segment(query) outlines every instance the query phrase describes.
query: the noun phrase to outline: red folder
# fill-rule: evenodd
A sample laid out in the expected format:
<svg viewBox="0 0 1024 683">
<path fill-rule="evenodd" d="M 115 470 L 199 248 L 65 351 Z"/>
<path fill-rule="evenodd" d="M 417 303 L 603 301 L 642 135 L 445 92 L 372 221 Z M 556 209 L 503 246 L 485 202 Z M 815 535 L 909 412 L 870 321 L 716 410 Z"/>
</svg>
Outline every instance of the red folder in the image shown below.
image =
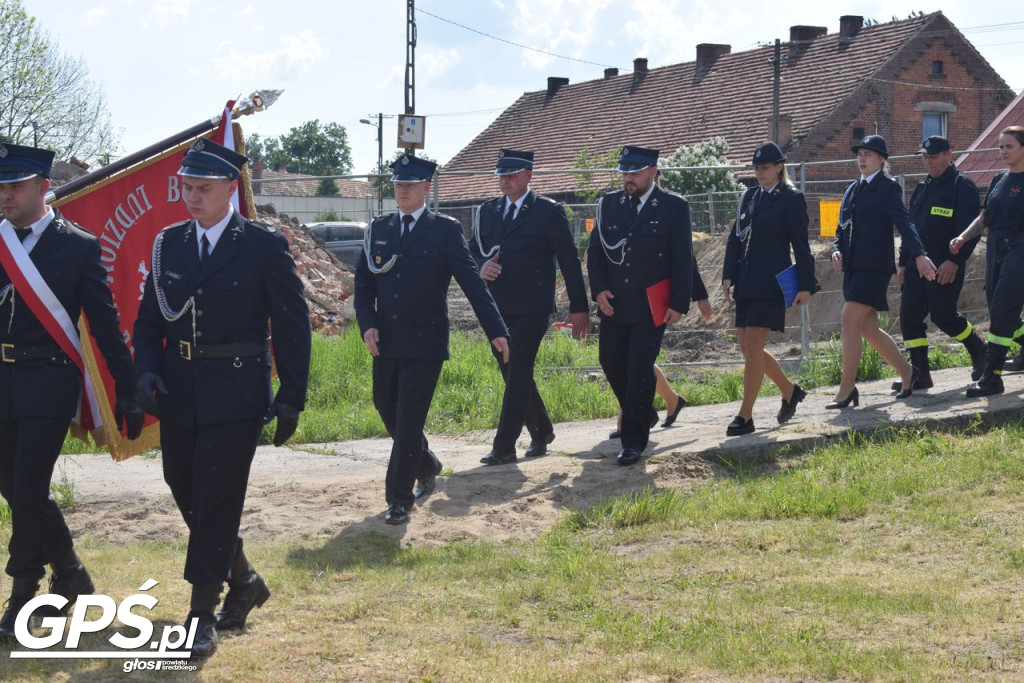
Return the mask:
<svg viewBox="0 0 1024 683">
<path fill-rule="evenodd" d="M 670 279 L 666 278 L 646 288 L 646 292 L 653 319 L 654 326 L 658 327 L 663 325 L 665 316 L 668 308 L 670 293 Z"/>
</svg>

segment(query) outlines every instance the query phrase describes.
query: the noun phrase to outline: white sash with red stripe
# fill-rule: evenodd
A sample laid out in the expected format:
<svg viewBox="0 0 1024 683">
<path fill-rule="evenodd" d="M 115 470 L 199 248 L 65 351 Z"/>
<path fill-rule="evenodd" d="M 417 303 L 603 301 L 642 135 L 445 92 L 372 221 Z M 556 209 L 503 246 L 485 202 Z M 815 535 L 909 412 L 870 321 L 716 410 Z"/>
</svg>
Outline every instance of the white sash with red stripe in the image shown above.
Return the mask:
<svg viewBox="0 0 1024 683">
<path fill-rule="evenodd" d="M 74 422 L 87 430 L 92 430 L 102 425 L 97 401 L 83 359 L 80 340 L 74 323 L 56 296 L 48 286 L 15 233 L 13 226 L 6 220 L 0 223 L 0 263 L 9 276 L 16 292 L 62 350 L 78 368 L 83 379 L 83 390 Z"/>
</svg>

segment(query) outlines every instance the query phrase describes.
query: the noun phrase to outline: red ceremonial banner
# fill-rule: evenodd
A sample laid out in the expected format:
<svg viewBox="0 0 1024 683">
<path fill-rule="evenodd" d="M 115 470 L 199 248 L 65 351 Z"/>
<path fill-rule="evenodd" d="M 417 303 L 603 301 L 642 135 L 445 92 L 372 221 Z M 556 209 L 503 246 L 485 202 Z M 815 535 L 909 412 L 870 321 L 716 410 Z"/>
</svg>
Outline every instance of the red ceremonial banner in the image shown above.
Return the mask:
<svg viewBox="0 0 1024 683">
<path fill-rule="evenodd" d="M 132 334 L 150 265 L 152 247 L 157 234 L 168 225 L 191 218 L 181 196 L 181 178 L 177 173 L 185 152 L 195 140 L 190 140 L 157 156 L 54 202 L 67 218 L 99 237 L 101 248 L 101 259 L 120 319 L 122 334 L 127 346 L 132 349 Z M 148 416 L 142 437 L 130 442 L 118 431 L 114 422 L 115 389 L 104 359 L 84 327 L 84 315 L 80 324 L 83 354 L 90 369 L 98 369 L 94 376 L 102 377 L 101 386 L 94 386 L 104 425 L 102 434 L 92 434 L 98 443 L 107 442 L 114 460 L 122 460 L 156 446 L 159 442 L 158 421 Z M 247 200 L 242 202 L 241 212 L 248 217 L 251 194 L 246 173 L 240 185 Z M 240 128 L 234 123 L 235 142 L 241 138 Z M 215 138 L 217 130 L 206 137 Z"/>
</svg>

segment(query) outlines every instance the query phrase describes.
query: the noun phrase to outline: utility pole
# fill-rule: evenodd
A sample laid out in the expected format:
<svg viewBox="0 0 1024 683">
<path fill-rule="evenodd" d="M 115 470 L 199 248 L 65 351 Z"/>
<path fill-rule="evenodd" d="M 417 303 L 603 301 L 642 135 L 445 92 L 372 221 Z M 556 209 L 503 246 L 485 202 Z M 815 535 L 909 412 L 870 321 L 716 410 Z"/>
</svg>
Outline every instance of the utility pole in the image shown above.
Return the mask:
<svg viewBox="0 0 1024 683">
<path fill-rule="evenodd" d="M 771 127 L 771 140 L 777 143 L 781 146 L 784 142 L 779 140 L 780 106 L 780 87 L 781 65 L 781 46 L 780 39 L 776 38 L 774 46 L 773 67 L 773 97 Z"/>
<path fill-rule="evenodd" d="M 407 0 L 407 45 L 405 73 L 405 114 L 410 115 L 415 114 L 415 52 L 417 33 L 415 18 L 414 0 Z M 410 147 L 405 150 L 409 155 L 415 155 L 415 150 Z"/>
<path fill-rule="evenodd" d="M 383 120 L 385 116 L 382 112 L 377 114 L 377 122 L 375 123 L 368 118 L 360 119 L 360 123 L 373 126 L 377 129 L 378 153 L 378 159 L 377 174 L 384 174 L 385 172 L 383 165 Z M 383 177 L 378 177 L 376 181 L 378 193 L 378 215 L 383 215 Z M 390 114 L 387 118 L 393 118 Z"/>
</svg>

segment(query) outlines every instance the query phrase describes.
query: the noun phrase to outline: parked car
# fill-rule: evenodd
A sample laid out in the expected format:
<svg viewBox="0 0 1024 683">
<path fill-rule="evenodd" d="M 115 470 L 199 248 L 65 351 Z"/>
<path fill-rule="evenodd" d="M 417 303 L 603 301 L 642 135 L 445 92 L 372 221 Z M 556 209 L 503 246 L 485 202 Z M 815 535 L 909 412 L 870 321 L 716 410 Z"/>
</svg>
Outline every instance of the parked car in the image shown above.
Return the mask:
<svg viewBox="0 0 1024 683">
<path fill-rule="evenodd" d="M 358 262 L 359 255 L 363 248 L 363 244 L 366 227 L 366 223 L 358 222 L 319 222 L 307 224 L 310 234 L 319 241 L 340 260 L 350 267 L 355 268 Z"/>
</svg>

